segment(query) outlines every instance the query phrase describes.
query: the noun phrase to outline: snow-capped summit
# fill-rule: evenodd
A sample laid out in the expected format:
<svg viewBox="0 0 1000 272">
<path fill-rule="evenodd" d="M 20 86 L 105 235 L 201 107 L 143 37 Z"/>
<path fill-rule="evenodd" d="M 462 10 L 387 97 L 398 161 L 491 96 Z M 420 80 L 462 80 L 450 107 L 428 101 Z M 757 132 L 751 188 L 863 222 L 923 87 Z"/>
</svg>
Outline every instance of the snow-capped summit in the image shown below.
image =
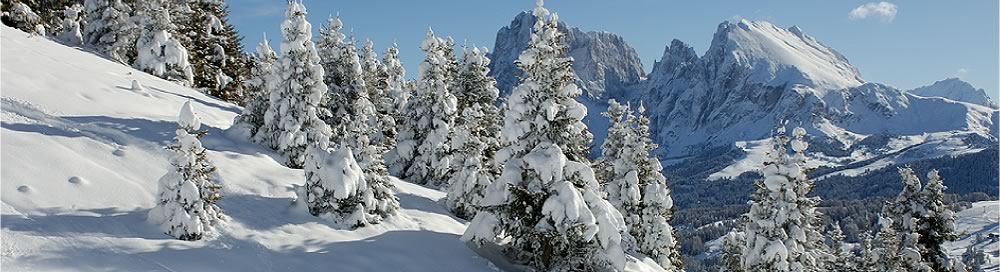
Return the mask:
<svg viewBox="0 0 1000 272">
<path fill-rule="evenodd" d="M 716 71 L 710 70 L 711 74 L 721 77 L 730 75 L 730 69 L 740 69 L 745 71 L 749 81 L 763 83 L 770 86 L 780 86 L 784 84 L 801 84 L 810 86 L 816 89 L 840 89 L 858 86 L 865 82 L 856 68 L 850 64 L 846 58 L 836 51 L 822 44 L 812 37 L 803 33 L 802 29 L 794 26 L 786 30 L 764 21 L 755 21 L 741 20 L 737 22 L 724 22 L 719 25 L 706 57 L 716 64 L 721 64 Z"/>
<path fill-rule="evenodd" d="M 781 121 L 807 128 L 810 135 L 837 148 L 849 148 L 854 143 L 872 135 L 889 135 L 893 137 L 952 131 L 971 132 L 988 139 L 995 139 L 996 131 L 990 127 L 996 123 L 996 112 L 985 108 L 938 98 L 915 96 L 886 85 L 866 82 L 846 58 L 833 49 L 824 45 L 797 27 L 784 29 L 767 22 L 742 20 L 721 23 L 706 54 L 698 58 L 690 46 L 680 41 L 673 41 L 651 72 L 648 80 L 638 85 L 628 98 L 640 100 L 648 106 L 655 140 L 661 146 L 666 158 L 684 157 L 703 153 L 704 149 L 728 145 L 738 141 L 752 141 L 766 138 Z"/>
<path fill-rule="evenodd" d="M 617 95 L 608 93 L 622 90 L 627 86 L 640 81 L 645 75 L 641 62 L 635 50 L 616 34 L 605 32 L 585 32 L 559 21 L 559 29 L 566 34 L 565 42 L 568 46 L 568 54 L 574 58 L 573 68 L 578 78 L 578 82 L 585 95 L 594 98 L 598 102 Z M 527 46 L 536 17 L 526 10 L 518 14 L 511 23 L 498 31 L 494 48 L 491 54 L 490 75 L 495 77 L 502 96 L 507 95 L 518 82 L 518 76 L 523 73 L 513 63 Z"/>
<path fill-rule="evenodd" d="M 930 97 L 940 97 L 958 101 L 971 103 L 985 106 L 993 108 L 997 108 L 997 104 L 987 95 L 984 89 L 977 89 L 970 84 L 957 78 L 949 78 L 944 80 L 936 81 L 932 85 L 920 87 L 909 91 L 911 93 L 919 96 Z"/>
</svg>

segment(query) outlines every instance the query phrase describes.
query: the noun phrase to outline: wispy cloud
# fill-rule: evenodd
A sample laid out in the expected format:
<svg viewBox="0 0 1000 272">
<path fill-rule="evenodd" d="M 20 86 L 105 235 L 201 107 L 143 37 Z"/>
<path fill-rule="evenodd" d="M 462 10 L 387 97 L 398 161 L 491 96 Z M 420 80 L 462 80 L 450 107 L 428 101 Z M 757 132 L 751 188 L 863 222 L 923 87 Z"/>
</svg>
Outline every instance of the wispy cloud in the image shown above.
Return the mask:
<svg viewBox="0 0 1000 272">
<path fill-rule="evenodd" d="M 857 7 L 850 11 L 848 15 L 851 20 L 858 20 L 867 18 L 870 16 L 876 16 L 881 17 L 883 21 L 890 22 L 894 19 L 897 13 L 897 7 L 894 3 L 884 2 L 877 2 L 867 3 Z"/>
<path fill-rule="evenodd" d="M 965 68 L 960 68 L 956 71 L 955 76 L 955 77 L 960 78 L 965 76 L 969 73 L 969 69 Z"/>
</svg>

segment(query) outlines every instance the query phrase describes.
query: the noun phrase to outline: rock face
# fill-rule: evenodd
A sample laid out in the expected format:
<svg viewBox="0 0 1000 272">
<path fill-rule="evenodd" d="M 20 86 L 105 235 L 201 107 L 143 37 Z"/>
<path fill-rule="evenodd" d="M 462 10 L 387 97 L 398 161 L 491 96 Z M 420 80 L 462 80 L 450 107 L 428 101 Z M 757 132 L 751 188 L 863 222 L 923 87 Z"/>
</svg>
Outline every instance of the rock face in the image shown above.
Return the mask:
<svg viewBox="0 0 1000 272">
<path fill-rule="evenodd" d="M 993 108 L 997 108 L 997 104 L 989 98 L 984 89 L 977 89 L 970 84 L 957 78 L 951 78 L 938 81 L 931 85 L 917 88 L 908 92 L 919 96 L 930 97 L 940 97 L 958 101 L 971 103 Z"/>
<path fill-rule="evenodd" d="M 566 42 L 569 46 L 567 53 L 575 59 L 573 68 L 577 75 L 580 86 L 588 97 L 596 99 L 604 99 L 617 96 L 616 92 L 640 81 L 645 73 L 637 52 L 618 35 L 606 32 L 585 32 L 560 22 L 559 27 L 566 35 Z M 521 73 L 514 62 L 527 45 L 530 38 L 530 34 L 536 18 L 530 12 L 522 12 L 516 16 L 509 26 L 503 27 L 498 31 L 490 65 L 491 76 L 496 77 L 502 95 L 509 94 L 510 90 L 518 84 Z"/>
</svg>

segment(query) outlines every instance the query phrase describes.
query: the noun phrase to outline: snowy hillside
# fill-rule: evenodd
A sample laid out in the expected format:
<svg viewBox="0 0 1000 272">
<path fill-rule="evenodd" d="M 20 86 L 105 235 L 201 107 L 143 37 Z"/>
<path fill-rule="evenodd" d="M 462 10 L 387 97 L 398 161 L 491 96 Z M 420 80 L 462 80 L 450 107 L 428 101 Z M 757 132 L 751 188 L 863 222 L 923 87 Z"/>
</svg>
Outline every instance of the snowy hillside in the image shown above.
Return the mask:
<svg viewBox="0 0 1000 272">
<path fill-rule="evenodd" d="M 935 82 L 931 85 L 921 87 L 907 91 L 913 94 L 926 97 L 939 97 L 946 98 L 957 101 L 966 102 L 989 107 L 996 108 L 996 103 L 990 99 L 985 90 L 981 89 L 977 89 L 970 84 L 957 78 L 951 78 Z"/>
<path fill-rule="evenodd" d="M 2 137 L 3 141 L 2 202 L 2 271 L 301 271 L 327 267 L 341 271 L 495 271 L 494 266 L 458 240 L 466 224 L 452 216 L 438 202 L 445 193 L 395 180 L 396 191 L 403 208 L 400 216 L 382 224 L 353 231 L 336 229 L 312 216 L 290 210 L 290 186 L 304 182 L 301 170 L 291 170 L 277 163 L 269 151 L 225 136 L 225 131 L 241 108 L 87 53 L 6 27 L 2 28 Z M 158 180 L 169 168 L 164 144 L 172 139 L 179 108 L 189 100 L 209 133 L 203 140 L 210 158 L 219 167 L 224 196 L 219 205 L 231 218 L 219 236 L 195 242 L 179 241 L 161 233 L 156 227 L 146 223 L 146 214 L 153 205 Z M 132 79 L 144 84 L 144 91 L 131 90 Z"/>
<path fill-rule="evenodd" d="M 973 203 L 972 207 L 956 213 L 957 232 L 962 236 L 959 240 L 945 245 L 951 255 L 956 256 L 961 256 L 970 244 L 977 248 L 981 249 L 986 255 L 986 265 L 983 266 L 984 271 L 1000 271 L 1000 239 L 993 238 L 989 238 L 989 235 L 1000 236 L 1000 202 L 996 201 L 986 201 L 982 202 Z M 983 241 L 977 241 L 977 237 L 983 238 Z"/>
</svg>

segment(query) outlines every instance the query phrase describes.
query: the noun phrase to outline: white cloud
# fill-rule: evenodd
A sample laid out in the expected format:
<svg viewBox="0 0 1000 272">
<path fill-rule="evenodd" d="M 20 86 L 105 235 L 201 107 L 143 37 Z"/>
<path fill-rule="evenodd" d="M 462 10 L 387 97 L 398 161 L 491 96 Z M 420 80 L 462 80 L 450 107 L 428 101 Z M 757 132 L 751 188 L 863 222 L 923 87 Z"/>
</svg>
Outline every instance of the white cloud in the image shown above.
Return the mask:
<svg viewBox="0 0 1000 272">
<path fill-rule="evenodd" d="M 884 2 L 874 2 L 865 4 L 857 7 L 848 14 L 850 19 L 855 20 L 864 19 L 870 16 L 877 16 L 881 17 L 883 21 L 891 22 L 897 14 L 897 7 L 894 3 Z"/>
<path fill-rule="evenodd" d="M 960 68 L 956 71 L 955 76 L 956 77 L 960 78 L 963 77 L 969 73 L 969 69 L 965 68 Z"/>
</svg>

